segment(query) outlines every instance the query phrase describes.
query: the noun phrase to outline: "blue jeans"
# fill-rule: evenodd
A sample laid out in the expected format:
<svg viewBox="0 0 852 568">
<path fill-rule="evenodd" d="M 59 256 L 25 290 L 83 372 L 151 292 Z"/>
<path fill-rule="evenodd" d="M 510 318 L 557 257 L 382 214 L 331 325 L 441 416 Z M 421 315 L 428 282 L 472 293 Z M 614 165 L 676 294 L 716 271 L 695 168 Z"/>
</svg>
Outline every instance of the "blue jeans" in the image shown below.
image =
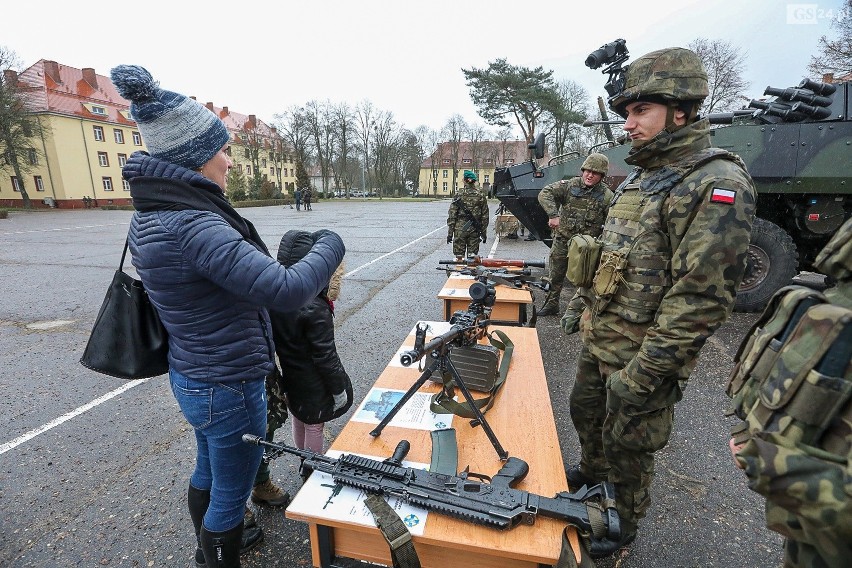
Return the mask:
<svg viewBox="0 0 852 568">
<path fill-rule="evenodd" d="M 194 429 L 197 445 L 196 467 L 189 482 L 194 488 L 211 491 L 210 503 L 202 524 L 208 531 L 221 532 L 232 529 L 242 522 L 246 504 L 263 454 L 263 448 L 242 442 L 243 434 L 254 434 L 264 439 L 266 431 L 265 379 L 232 383 L 214 383 L 194 380 L 170 369 L 169 376 L 173 393 L 186 419 Z"/>
</svg>

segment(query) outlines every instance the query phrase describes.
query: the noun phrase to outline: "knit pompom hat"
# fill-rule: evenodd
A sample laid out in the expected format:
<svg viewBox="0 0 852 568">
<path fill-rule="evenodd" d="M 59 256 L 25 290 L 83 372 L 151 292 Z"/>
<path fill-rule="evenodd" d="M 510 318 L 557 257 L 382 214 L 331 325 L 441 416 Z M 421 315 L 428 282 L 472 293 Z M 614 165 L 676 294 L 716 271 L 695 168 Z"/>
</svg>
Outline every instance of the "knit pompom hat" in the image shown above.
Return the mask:
<svg viewBox="0 0 852 568">
<path fill-rule="evenodd" d="M 131 101 L 130 111 L 151 156 L 191 169 L 197 169 L 210 160 L 229 141 L 229 134 L 223 122 L 207 108 L 189 97 L 162 89 L 145 68 L 133 65 L 119 65 L 111 70 L 111 79 L 121 96 Z"/>
</svg>

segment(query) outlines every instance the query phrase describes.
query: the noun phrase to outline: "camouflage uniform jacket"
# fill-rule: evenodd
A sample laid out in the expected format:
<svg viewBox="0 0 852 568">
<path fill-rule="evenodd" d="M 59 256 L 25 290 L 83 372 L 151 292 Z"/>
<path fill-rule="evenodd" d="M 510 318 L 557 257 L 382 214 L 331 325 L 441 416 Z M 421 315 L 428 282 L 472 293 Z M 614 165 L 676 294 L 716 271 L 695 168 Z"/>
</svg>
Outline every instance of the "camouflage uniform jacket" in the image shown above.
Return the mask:
<svg viewBox="0 0 852 568">
<path fill-rule="evenodd" d="M 474 185 L 466 185 L 453 200 L 449 209 L 447 222 L 449 235 L 453 235 L 455 231 L 472 232 L 477 232 L 469 217 L 464 211 L 462 203 L 478 222 L 481 230 L 484 235 L 489 222 L 489 210 L 486 196 Z"/>
<path fill-rule="evenodd" d="M 602 297 L 597 290 L 590 316 L 583 323 L 583 341 L 595 358 L 622 369 L 608 378 L 608 388 L 626 404 L 647 409 L 662 408 L 678 402 L 703 344 L 727 318 L 733 306 L 736 289 L 743 276 L 755 207 L 755 188 L 740 158 L 721 150 L 709 148 L 709 124 L 704 119 L 671 133 L 664 131 L 639 148 L 631 149 L 627 162 L 640 167 L 618 188 L 604 225 L 602 264 L 608 252 L 619 254 L 627 262 L 621 267 L 615 290 Z"/>
<path fill-rule="evenodd" d="M 816 259 L 819 270 L 836 278 L 839 284 L 823 293 L 800 286 L 788 286 L 777 293 L 741 345 L 727 390 L 733 401 L 729 412 L 742 420 L 731 430 L 735 444 L 745 444 L 735 456 L 748 476 L 750 488 L 766 497 L 766 520 L 769 528 L 787 537 L 785 566 L 847 566 L 852 553 L 852 363 L 850 356 L 852 341 L 852 242 L 852 220 L 848 220 Z"/>
<path fill-rule="evenodd" d="M 595 237 L 600 235 L 607 210 L 612 199 L 613 193 L 605 183 L 601 182 L 591 187 L 586 187 L 581 177 L 575 177 L 565 180 L 559 180 L 544 187 L 538 196 L 538 200 L 550 219 L 559 217 L 560 223 L 553 237 L 563 239 L 568 242 L 576 234 L 586 234 Z"/>
</svg>

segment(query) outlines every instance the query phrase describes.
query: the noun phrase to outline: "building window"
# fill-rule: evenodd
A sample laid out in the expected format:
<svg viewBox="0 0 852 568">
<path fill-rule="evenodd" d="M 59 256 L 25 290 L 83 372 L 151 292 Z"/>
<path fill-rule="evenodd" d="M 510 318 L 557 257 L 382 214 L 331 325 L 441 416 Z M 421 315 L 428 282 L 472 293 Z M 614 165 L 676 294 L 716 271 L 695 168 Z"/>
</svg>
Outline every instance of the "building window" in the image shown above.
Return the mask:
<svg viewBox="0 0 852 568">
<path fill-rule="evenodd" d="M 484 183 L 489 183 L 489 174 L 485 174 L 484 177 Z"/>
<path fill-rule="evenodd" d="M 36 189 L 36 191 L 42 192 L 45 191 L 44 185 L 43 181 L 42 176 L 34 176 L 34 180 Z"/>
<path fill-rule="evenodd" d="M 132 134 L 133 144 L 137 146 L 142 146 L 142 141 L 140 133 L 136 131 L 133 131 Z"/>
<path fill-rule="evenodd" d="M 511 165 L 514 164 L 514 160 L 512 159 L 507 159 L 506 162 L 507 165 Z"/>
<path fill-rule="evenodd" d="M 104 176 L 103 178 L 102 176 L 102 182 L 104 191 L 113 191 L 113 188 L 112 179 L 113 178 Z"/>
<path fill-rule="evenodd" d="M 20 183 L 17 177 L 12 175 L 11 179 L 13 191 L 17 192 L 21 192 L 21 188 Z"/>
<path fill-rule="evenodd" d="M 119 129 L 114 129 L 114 134 L 115 142 L 119 144 L 124 144 L 124 140 L 123 131 Z"/>
<path fill-rule="evenodd" d="M 100 126 L 94 125 L 96 126 L 93 126 L 94 137 L 95 141 L 104 141 L 104 132 L 102 127 Z"/>
<path fill-rule="evenodd" d="M 225 154 L 229 156 L 229 157 L 232 155 L 231 151 L 231 147 L 229 144 L 225 149 Z"/>
<path fill-rule="evenodd" d="M 243 166 L 242 164 L 238 164 L 237 167 L 237 169 L 239 173 L 243 173 Z"/>
<path fill-rule="evenodd" d="M 121 167 L 125 166 L 127 162 L 127 155 L 122 153 L 118 153 L 118 165 Z"/>
<path fill-rule="evenodd" d="M 98 161 L 100 166 L 104 167 L 108 167 L 109 165 L 108 154 L 105 152 L 98 152 Z"/>
<path fill-rule="evenodd" d="M 265 158 L 261 160 L 261 166 L 265 168 L 267 165 L 267 161 Z"/>
<path fill-rule="evenodd" d="M 444 169 L 443 172 L 442 177 L 444 178 L 448 178 L 448 170 Z"/>
<path fill-rule="evenodd" d="M 92 105 L 91 110 L 92 113 L 98 115 L 105 116 L 109 115 L 105 107 L 100 106 Z"/>
<path fill-rule="evenodd" d="M 485 165 L 489 165 L 493 164 L 493 159 L 489 158 L 485 159 Z"/>
<path fill-rule="evenodd" d="M 274 152 L 270 152 L 269 155 L 269 160 L 271 161 L 275 161 L 275 156 Z"/>
<path fill-rule="evenodd" d="M 248 159 L 250 158 L 250 152 L 248 148 L 245 148 L 244 151 L 244 157 Z"/>
<path fill-rule="evenodd" d="M 471 164 L 471 159 L 463 159 L 463 164 Z"/>
<path fill-rule="evenodd" d="M 274 177 L 275 175 L 275 167 L 273 166 L 274 167 L 270 167 L 270 175 Z"/>
<path fill-rule="evenodd" d="M 442 185 L 442 189 L 443 193 L 447 193 L 448 191 L 448 182 L 443 182 Z"/>
<path fill-rule="evenodd" d="M 122 179 L 122 186 L 124 191 L 130 191 L 130 188 L 128 180 Z"/>
<path fill-rule="evenodd" d="M 246 171 L 247 175 L 251 176 L 252 174 L 252 166 L 250 165 L 246 165 Z"/>
<path fill-rule="evenodd" d="M 32 148 L 27 149 L 27 154 L 28 160 L 30 165 L 38 165 L 38 154 L 36 150 Z"/>
<path fill-rule="evenodd" d="M 295 177 L 294 169 L 292 167 L 290 170 L 290 177 Z"/>
<path fill-rule="evenodd" d="M 449 165 L 451 163 L 449 159 L 443 159 L 442 161 L 442 165 Z"/>
</svg>

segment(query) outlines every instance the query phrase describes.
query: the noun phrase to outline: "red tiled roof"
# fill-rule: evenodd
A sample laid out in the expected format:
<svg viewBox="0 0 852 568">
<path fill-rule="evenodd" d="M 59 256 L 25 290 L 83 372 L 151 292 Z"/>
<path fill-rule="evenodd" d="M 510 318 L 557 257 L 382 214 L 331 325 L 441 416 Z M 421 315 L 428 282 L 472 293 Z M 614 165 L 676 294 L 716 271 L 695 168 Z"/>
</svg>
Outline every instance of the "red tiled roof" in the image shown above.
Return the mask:
<svg viewBox="0 0 852 568">
<path fill-rule="evenodd" d="M 119 95 L 109 77 L 97 74 L 91 69 L 78 69 L 51 61 L 42 59 L 18 75 L 21 92 L 25 93 L 28 106 L 34 112 L 50 112 L 106 121 L 129 126 L 135 126 L 135 122 L 126 118 L 118 111 L 129 111 L 130 102 Z M 226 107 L 218 108 L 209 103 L 214 113 L 222 119 L 229 131 L 237 133 L 243 129 L 250 117 L 244 114 L 231 111 Z M 92 114 L 82 103 L 93 103 L 106 109 L 108 116 Z M 261 136 L 272 136 L 273 129 L 260 120 L 255 119 Z"/>
</svg>

